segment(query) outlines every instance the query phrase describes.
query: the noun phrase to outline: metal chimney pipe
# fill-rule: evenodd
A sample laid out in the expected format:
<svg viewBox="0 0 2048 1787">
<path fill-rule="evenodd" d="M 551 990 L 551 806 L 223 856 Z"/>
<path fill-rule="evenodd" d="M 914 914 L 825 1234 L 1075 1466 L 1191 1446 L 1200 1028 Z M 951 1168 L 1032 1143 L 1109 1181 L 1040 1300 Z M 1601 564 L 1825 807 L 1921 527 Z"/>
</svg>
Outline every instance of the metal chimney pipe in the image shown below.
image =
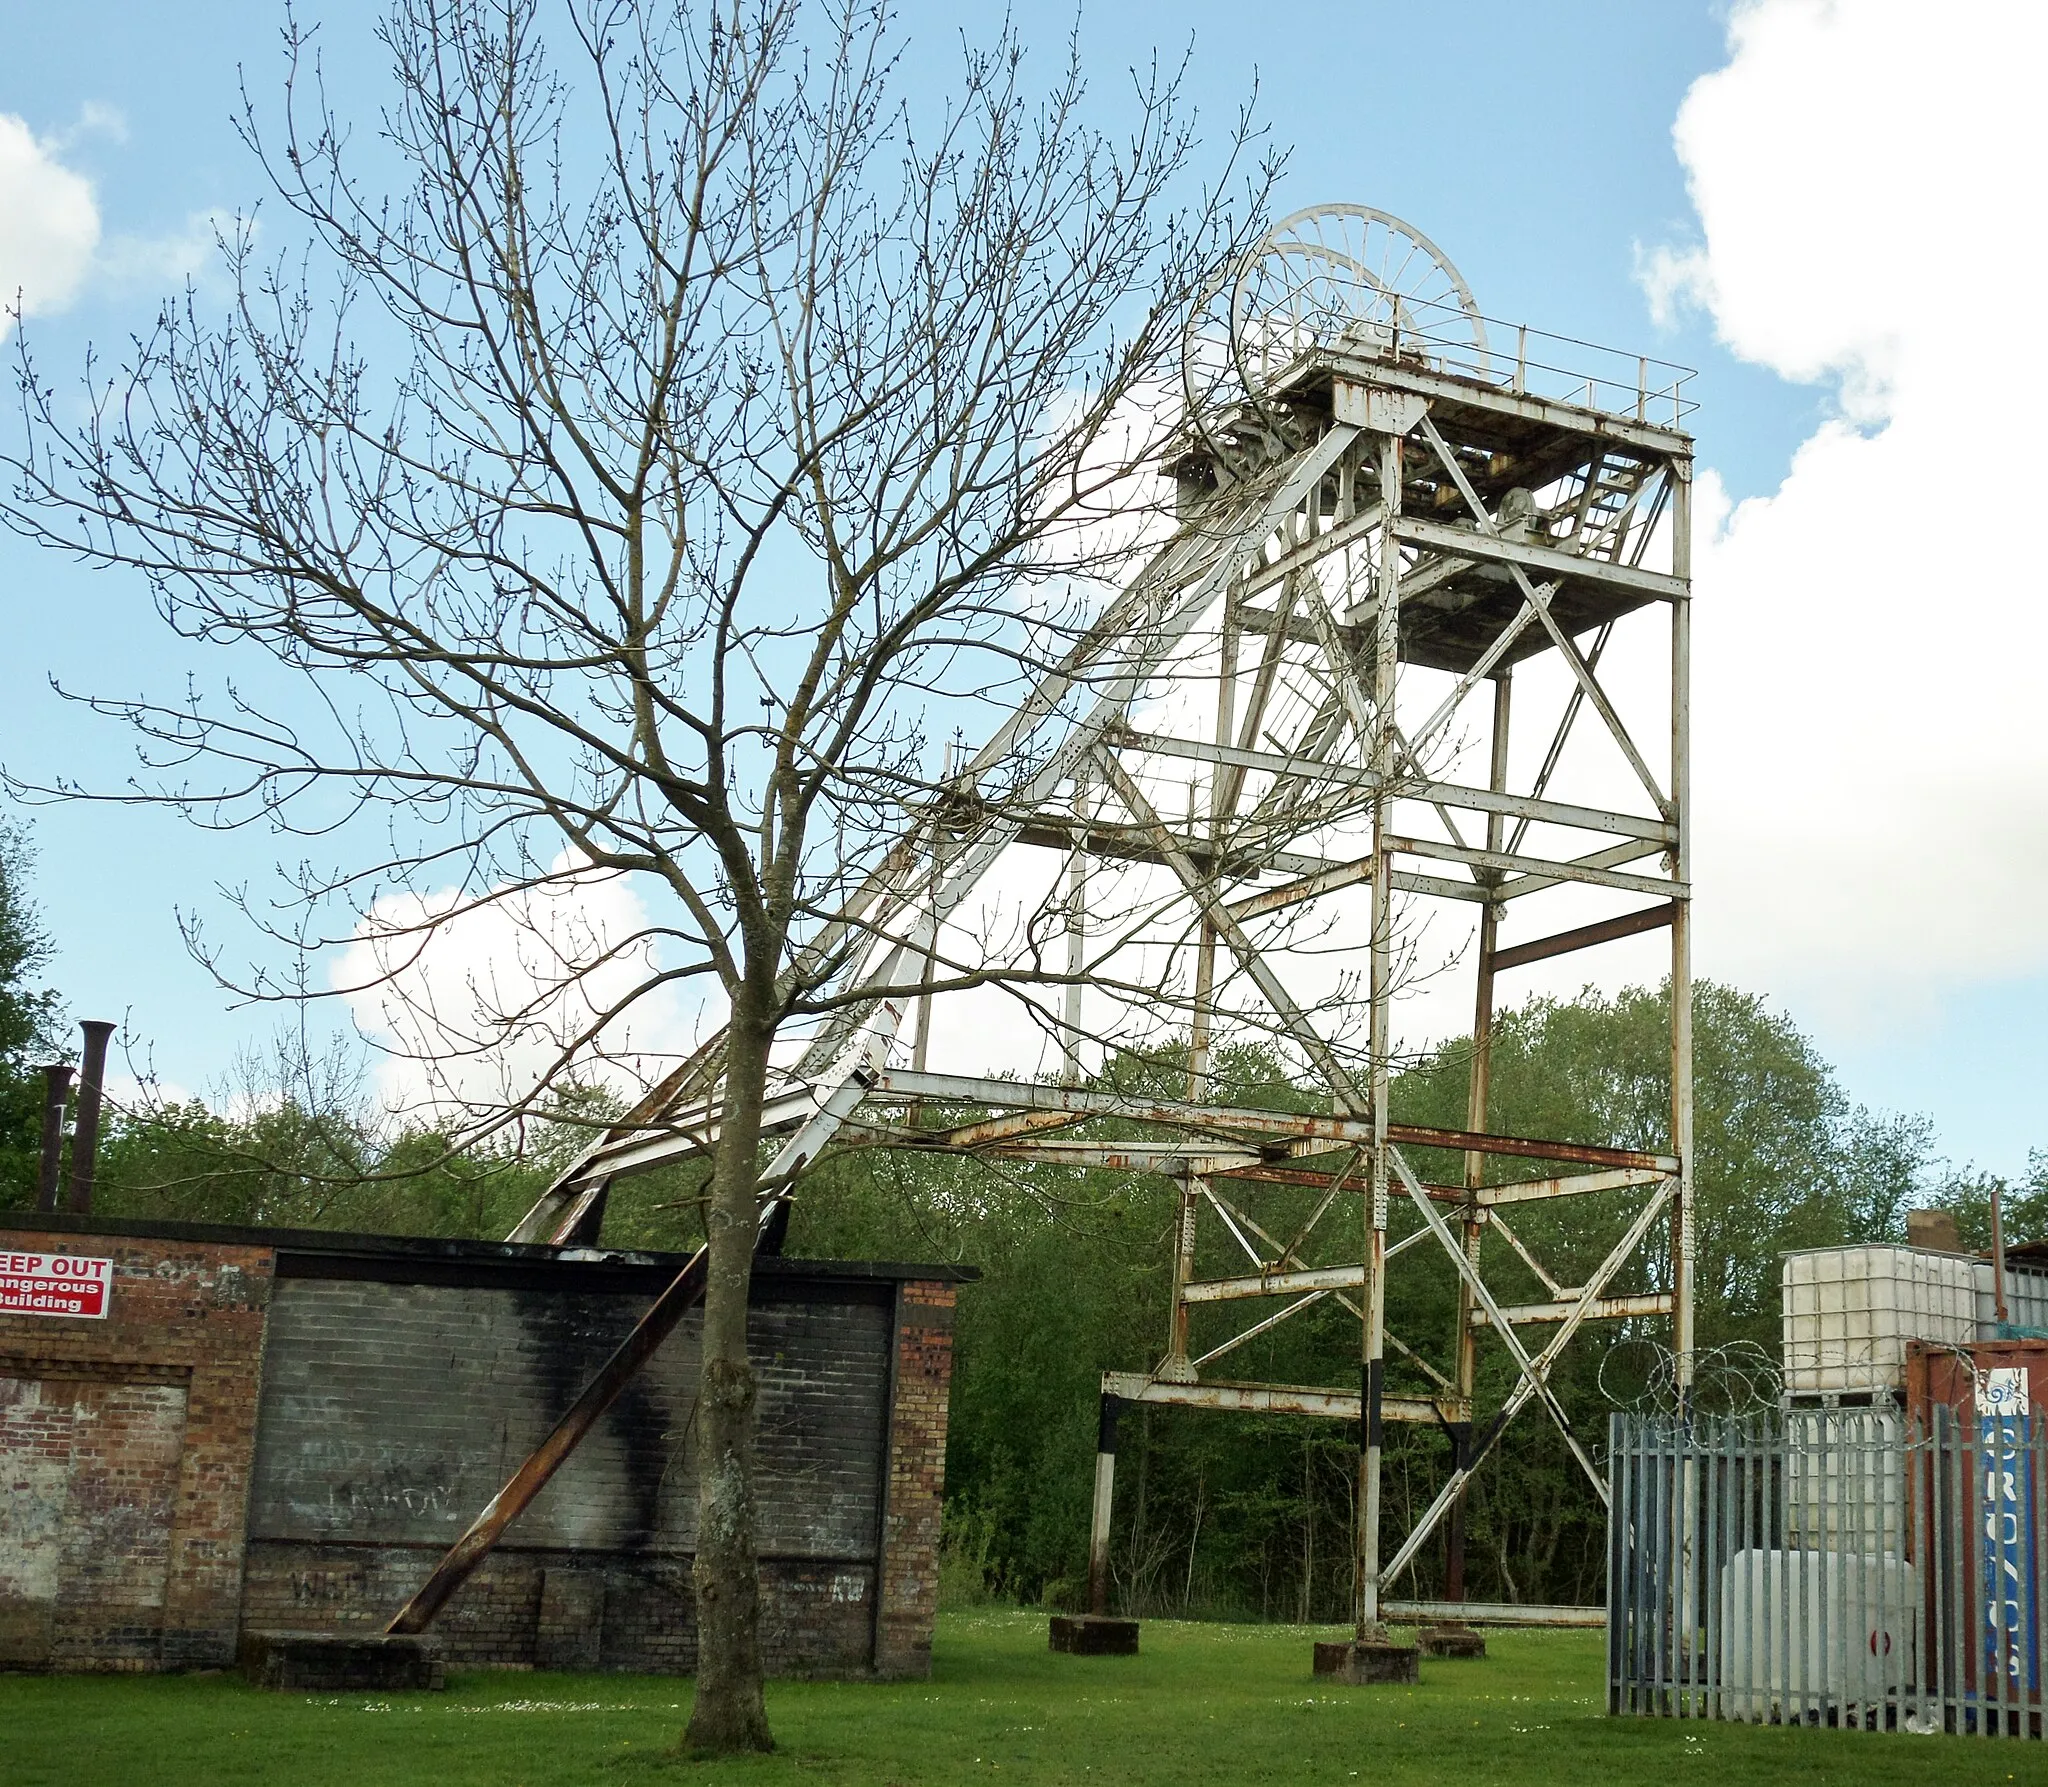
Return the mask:
<svg viewBox="0 0 2048 1787">
<path fill-rule="evenodd" d="M 71 1174 L 68 1207 L 73 1214 L 90 1213 L 95 1170 L 107 1046 L 117 1025 L 109 1021 L 85 1020 L 80 1023 L 85 1036 L 71 1158 Z"/>
<path fill-rule="evenodd" d="M 2010 1321 L 2006 1293 L 2006 1265 L 2001 1206 L 2001 1189 L 1999 1181 L 1994 1178 L 1991 1191 L 1990 1212 L 1995 1296 L 1994 1300 L 1995 1318 L 2001 1329 Z"/>
<path fill-rule="evenodd" d="M 64 1117 L 73 1071 L 69 1064 L 60 1062 L 47 1065 L 42 1069 L 45 1080 L 45 1097 L 42 1127 L 37 1209 L 44 1214 L 56 1212 L 60 1177 Z"/>
</svg>

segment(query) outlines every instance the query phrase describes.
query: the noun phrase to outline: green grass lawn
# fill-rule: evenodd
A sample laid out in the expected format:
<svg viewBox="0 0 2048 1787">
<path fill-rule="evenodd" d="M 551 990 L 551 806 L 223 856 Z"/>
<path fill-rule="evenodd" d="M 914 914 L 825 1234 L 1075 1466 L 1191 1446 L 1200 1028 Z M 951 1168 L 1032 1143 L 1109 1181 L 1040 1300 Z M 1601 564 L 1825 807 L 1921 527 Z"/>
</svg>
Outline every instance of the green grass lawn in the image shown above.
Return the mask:
<svg viewBox="0 0 2048 1787">
<path fill-rule="evenodd" d="M 10 1787 L 179 1787 L 265 1781 L 304 1787 L 379 1787 L 385 1783 L 552 1787 L 744 1780 L 919 1786 L 962 1782 L 1187 1784 L 1256 1782 L 1521 1784 L 1696 1783 L 2041 1783 L 2048 1787 L 2048 1744 L 1606 1718 L 1602 1712 L 1600 1634 L 1493 1633 L 1487 1661 L 1427 1663 L 1419 1689 L 1331 1687 L 1311 1676 L 1310 1628 L 1147 1623 L 1138 1659 L 1053 1657 L 1042 1615 L 990 1610 L 943 1616 L 931 1682 L 895 1685 L 787 1683 L 770 1687 L 770 1712 L 782 1749 L 773 1757 L 710 1765 L 669 1759 L 689 1706 L 688 1682 L 646 1677 L 461 1673 L 444 1695 L 316 1696 L 256 1692 L 232 1677 L 0 1677 L 0 1784 Z"/>
</svg>

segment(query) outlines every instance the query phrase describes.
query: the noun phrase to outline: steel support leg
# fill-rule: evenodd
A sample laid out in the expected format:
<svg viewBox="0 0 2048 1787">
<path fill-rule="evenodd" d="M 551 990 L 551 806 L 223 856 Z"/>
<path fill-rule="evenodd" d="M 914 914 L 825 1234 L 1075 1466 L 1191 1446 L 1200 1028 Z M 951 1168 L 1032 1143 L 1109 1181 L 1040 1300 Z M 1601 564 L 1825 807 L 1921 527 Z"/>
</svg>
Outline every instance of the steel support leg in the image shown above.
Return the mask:
<svg viewBox="0 0 2048 1787">
<path fill-rule="evenodd" d="M 1194 1382 L 1197 1375 L 1189 1357 L 1189 1311 L 1184 1292 L 1194 1275 L 1197 1210 L 1202 1198 L 1203 1179 L 1191 1176 L 1182 1182 L 1173 1261 L 1168 1347 L 1155 1375 L 1167 1382 Z"/>
<path fill-rule="evenodd" d="M 1385 1348 L 1385 1277 L 1389 1192 L 1390 1005 L 1392 993 L 1391 906 L 1391 787 L 1396 764 L 1396 713 L 1400 544 L 1393 531 L 1401 513 L 1402 437 L 1385 433 L 1377 441 L 1383 519 L 1378 542 L 1378 607 L 1374 637 L 1371 764 L 1376 780 L 1372 813 L 1374 856 L 1371 907 L 1369 1014 L 1370 1117 L 1373 1127 L 1365 1238 L 1366 1274 L 1362 1347 L 1361 1473 L 1355 1573 L 1357 1630 L 1360 1641 L 1384 1641 L 1380 1587 L 1380 1541 L 1383 1439 L 1381 1420 Z"/>
<path fill-rule="evenodd" d="M 1495 956 L 1500 906 L 1491 900 L 1481 907 L 1476 940 L 1476 983 L 1466 1127 L 1473 1134 L 1489 1129 L 1491 1048 L 1494 1017 Z M 1471 1291 L 1461 1276 L 1456 1301 L 1457 1330 L 1453 1339 L 1456 1391 L 1464 1406 L 1464 1417 L 1451 1431 L 1453 1477 L 1466 1470 L 1471 1432 L 1471 1411 L 1476 1382 L 1476 1332 L 1470 1319 L 1474 1305 Z M 1496 792 L 1506 791 L 1511 707 L 1511 674 L 1502 670 L 1494 679 L 1489 787 Z M 1445 1599 L 1458 1602 L 1466 1599 L 1466 1527 L 1464 1494 L 1462 1489 L 1452 1507 L 1446 1530 Z M 1468 1259 L 1476 1266 L 1482 1228 L 1476 1194 L 1484 1182 L 1485 1155 L 1469 1150 L 1464 1157 L 1464 1186 L 1472 1198 L 1463 1221 L 1461 1239 Z M 1490 852 L 1502 849 L 1505 818 L 1496 812 L 1487 818 L 1486 847 Z"/>
<path fill-rule="evenodd" d="M 1099 1617 L 1109 1614 L 1109 1554 L 1119 1421 L 1123 1404 L 1121 1398 L 1106 1392 L 1101 1396 L 1090 1534 L 1088 1603 L 1089 1613 Z"/>
<path fill-rule="evenodd" d="M 1681 1167 L 1672 1220 L 1673 1349 L 1677 1356 L 1677 1381 L 1681 1399 L 1688 1398 L 1693 1377 L 1695 1225 L 1692 980 L 1690 950 L 1690 899 L 1680 899 L 1674 904 L 1671 932 L 1670 1018 L 1671 1022 L 1671 1145 Z M 1672 602 L 1671 806 L 1678 835 L 1671 854 L 1674 878 L 1690 886 L 1690 597 L 1680 597 Z M 1674 575 L 1690 580 L 1691 467 L 1683 462 L 1677 466 L 1672 511 Z"/>
</svg>

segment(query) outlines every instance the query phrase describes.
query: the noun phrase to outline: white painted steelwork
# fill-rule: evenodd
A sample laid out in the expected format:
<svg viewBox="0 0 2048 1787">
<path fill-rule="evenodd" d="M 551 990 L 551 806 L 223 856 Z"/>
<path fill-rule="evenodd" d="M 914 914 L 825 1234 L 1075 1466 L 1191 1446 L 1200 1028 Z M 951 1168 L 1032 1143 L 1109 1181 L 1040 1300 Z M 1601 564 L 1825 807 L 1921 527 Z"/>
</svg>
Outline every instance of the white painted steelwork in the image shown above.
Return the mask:
<svg viewBox="0 0 2048 1787">
<path fill-rule="evenodd" d="M 823 1148 L 857 1143 L 1168 1176 L 1180 1190 L 1165 1346 L 1151 1373 L 1105 1379 L 1104 1395 L 1166 1405 L 1318 1413 L 1361 1424 L 1355 1600 L 1361 1635 L 1382 1629 L 1382 1593 L 1448 1520 L 1452 1597 L 1462 1594 L 1461 1492 L 1511 1416 L 1539 1403 L 1604 1494 L 1606 1483 L 1547 1382 L 1558 1353 L 1589 1319 L 1670 1325 L 1682 1386 L 1692 1357 L 1689 661 L 1692 454 L 1682 370 L 1486 322 L 1448 257 L 1415 228 L 1367 207 L 1334 205 L 1283 219 L 1244 260 L 1220 269 L 1186 335 L 1184 448 L 1162 470 L 1177 491 L 1176 529 L 980 749 L 951 758 L 945 787 L 846 906 L 804 944 L 807 963 L 848 957 L 827 1017 L 770 1087 L 766 1128 L 779 1147 L 764 1192 L 782 1197 Z M 1492 1134 L 1488 1086 L 1497 976 L 1541 959 L 1661 930 L 1669 944 L 1671 1089 L 1667 1131 L 1646 1148 Z M 1067 903 L 1034 960 L 1070 978 L 1036 1008 L 1060 1052 L 1056 1079 L 932 1073 L 927 1042 L 938 986 L 1005 968 L 961 955 L 960 919 L 1000 861 L 1031 848 L 1060 852 Z M 1408 911 L 1422 902 L 1475 921 L 1472 1067 L 1462 1130 L 1396 1125 L 1389 1108 Z M 1186 1098 L 1141 1097 L 1085 1082 L 1091 1005 L 1114 981 L 1096 914 L 1110 876 L 1147 875 L 1152 987 L 1187 1041 Z M 588 1149 L 520 1222 L 515 1240 L 589 1241 L 613 1178 L 705 1150 L 717 1137 L 722 1047 L 716 1038 Z M 1211 1384 L 1206 1367 L 1306 1312 L 1341 1310 L 1358 1326 L 1359 1376 L 1344 1386 Z M 1383 1571 L 1379 1525 L 1384 1420 L 1440 1421 L 1452 1434 L 1454 1470 Z M 1215 1047 L 1230 1030 L 1265 1037 L 1286 1056 L 1317 1108 L 1241 1109 L 1217 1097 Z M 1459 1290 L 1435 1338 L 1387 1332 L 1386 1274 L 1401 1255 L 1451 1261 Z M 1302 982 L 1303 941 L 1326 931 L 1355 938 L 1357 1028 Z M 1623 711 L 1602 676 L 1610 643 L 1625 629 L 1644 635 L 1666 672 Z M 1583 1221 L 1572 1258 L 1528 1245 L 1527 1206 L 1567 1198 Z M 1503 1347 L 1517 1374 L 1503 1408 L 1474 1411 L 1477 1348 Z M 1094 1534 L 1106 1545 L 1113 1468 L 1101 1467 Z M 916 1044 L 896 1043 L 899 1014 L 914 1007 Z"/>
</svg>

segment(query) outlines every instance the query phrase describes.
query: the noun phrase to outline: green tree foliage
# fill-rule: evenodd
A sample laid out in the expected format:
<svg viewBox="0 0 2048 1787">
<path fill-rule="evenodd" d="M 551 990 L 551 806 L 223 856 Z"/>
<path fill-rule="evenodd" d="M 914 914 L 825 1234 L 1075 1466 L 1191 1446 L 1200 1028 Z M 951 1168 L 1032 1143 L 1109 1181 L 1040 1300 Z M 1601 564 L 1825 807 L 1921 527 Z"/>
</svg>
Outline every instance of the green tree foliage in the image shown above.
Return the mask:
<svg viewBox="0 0 2048 1787">
<path fill-rule="evenodd" d="M 43 1082 L 36 1069 L 49 1057 L 59 1016 L 56 994 L 38 984 L 51 952 L 51 944 L 32 903 L 28 883 L 34 857 L 28 837 L 21 827 L 0 821 L 0 1206 L 32 1200 L 38 1162 Z"/>
</svg>

